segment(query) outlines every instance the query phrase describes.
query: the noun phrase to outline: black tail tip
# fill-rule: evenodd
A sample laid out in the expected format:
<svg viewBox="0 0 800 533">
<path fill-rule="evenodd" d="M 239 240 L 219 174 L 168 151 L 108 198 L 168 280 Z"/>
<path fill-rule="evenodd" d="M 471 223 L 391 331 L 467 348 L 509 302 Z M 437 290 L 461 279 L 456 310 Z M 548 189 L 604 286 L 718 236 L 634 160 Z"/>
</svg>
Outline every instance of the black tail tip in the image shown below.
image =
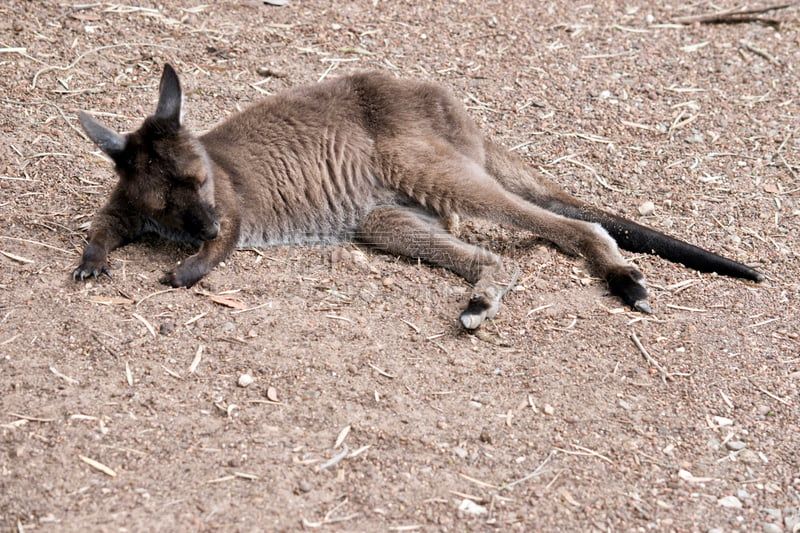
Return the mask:
<svg viewBox="0 0 800 533">
<path fill-rule="evenodd" d="M 734 263 L 736 267 L 731 273 L 724 272 L 725 274 L 730 275 L 758 283 L 764 281 L 766 278 L 766 276 L 760 272 L 743 264 L 739 263 Z"/>
</svg>

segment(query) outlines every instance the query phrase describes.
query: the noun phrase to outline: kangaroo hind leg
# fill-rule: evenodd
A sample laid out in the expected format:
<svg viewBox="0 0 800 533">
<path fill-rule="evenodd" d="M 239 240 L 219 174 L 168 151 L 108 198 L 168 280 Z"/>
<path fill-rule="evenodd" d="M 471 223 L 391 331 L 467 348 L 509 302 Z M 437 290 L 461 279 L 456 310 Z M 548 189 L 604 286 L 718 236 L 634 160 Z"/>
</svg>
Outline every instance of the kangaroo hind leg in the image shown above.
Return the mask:
<svg viewBox="0 0 800 533">
<path fill-rule="evenodd" d="M 406 193 L 426 209 L 444 217 L 454 213 L 479 217 L 496 222 L 510 224 L 534 233 L 551 242 L 567 253 L 584 257 L 593 273 L 605 279 L 611 292 L 633 308 L 647 313 L 651 312 L 642 274 L 622 257 L 614 240 L 599 224 L 569 218 L 549 209 L 548 202 L 568 196 L 546 182 L 533 179 L 523 171 L 520 163 L 510 158 L 500 159 L 497 146 L 487 145 L 486 160 L 467 157 L 445 143 L 403 139 L 400 147 L 406 157 L 400 157 L 401 151 L 391 161 L 390 185 Z"/>
<path fill-rule="evenodd" d="M 358 240 L 371 247 L 390 253 L 419 259 L 449 269 L 474 285 L 473 292 L 467 305 L 460 315 L 460 322 L 465 329 L 475 330 L 485 321 L 494 317 L 498 310 L 501 298 L 515 282 L 518 273 L 509 275 L 499 257 L 490 251 L 465 243 L 447 232 L 437 219 L 413 208 L 392 206 L 383 206 L 374 209 L 362 220 L 356 234 Z"/>
</svg>

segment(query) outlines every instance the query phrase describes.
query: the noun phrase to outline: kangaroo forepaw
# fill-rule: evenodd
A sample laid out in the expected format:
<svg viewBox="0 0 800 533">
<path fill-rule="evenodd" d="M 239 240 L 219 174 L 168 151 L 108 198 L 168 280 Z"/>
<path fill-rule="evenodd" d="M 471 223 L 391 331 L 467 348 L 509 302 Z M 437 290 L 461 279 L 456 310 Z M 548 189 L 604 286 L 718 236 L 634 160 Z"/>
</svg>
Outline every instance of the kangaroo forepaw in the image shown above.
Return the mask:
<svg viewBox="0 0 800 533">
<path fill-rule="evenodd" d="M 182 287 L 187 285 L 181 284 L 176 270 L 165 272 L 163 276 L 158 280 L 161 284 L 176 288 Z"/>
<path fill-rule="evenodd" d="M 190 287 L 194 285 L 210 271 L 212 267 L 198 253 L 185 259 L 174 269 L 166 273 L 160 280 L 161 283 L 175 288 L 184 287 Z"/>
<path fill-rule="evenodd" d="M 635 267 L 624 267 L 608 274 L 606 278 L 611 294 L 617 296 L 622 299 L 624 303 L 641 312 L 649 314 L 653 312 L 647 300 L 648 294 L 643 282 L 643 275 Z"/>
<path fill-rule="evenodd" d="M 185 287 L 190 287 L 196 283 L 202 276 L 198 277 L 179 267 L 171 271 L 166 272 L 160 279 L 160 283 L 176 288 Z"/>
<path fill-rule="evenodd" d="M 72 271 L 72 279 L 75 281 L 82 281 L 90 277 L 97 279 L 101 276 L 106 275 L 109 279 L 112 277 L 107 264 L 103 263 L 88 262 L 84 262 Z"/>
</svg>

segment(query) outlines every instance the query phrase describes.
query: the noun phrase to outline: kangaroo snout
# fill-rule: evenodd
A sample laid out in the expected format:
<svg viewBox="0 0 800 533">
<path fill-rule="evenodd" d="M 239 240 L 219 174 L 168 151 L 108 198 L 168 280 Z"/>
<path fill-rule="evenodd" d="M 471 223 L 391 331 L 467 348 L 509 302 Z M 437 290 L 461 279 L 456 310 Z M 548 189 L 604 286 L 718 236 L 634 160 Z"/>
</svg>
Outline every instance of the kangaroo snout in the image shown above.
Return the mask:
<svg viewBox="0 0 800 533">
<path fill-rule="evenodd" d="M 200 236 L 203 241 L 213 240 L 218 234 L 221 226 L 219 220 L 213 220 L 202 229 Z"/>
</svg>

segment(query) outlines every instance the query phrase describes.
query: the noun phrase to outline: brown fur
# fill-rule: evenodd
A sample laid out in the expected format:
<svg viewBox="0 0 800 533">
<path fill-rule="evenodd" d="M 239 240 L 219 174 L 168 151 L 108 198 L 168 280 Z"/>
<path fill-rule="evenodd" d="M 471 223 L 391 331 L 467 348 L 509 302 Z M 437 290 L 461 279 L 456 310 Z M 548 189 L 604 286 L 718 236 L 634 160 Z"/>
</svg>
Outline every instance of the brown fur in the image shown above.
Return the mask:
<svg viewBox="0 0 800 533">
<path fill-rule="evenodd" d="M 78 279 L 107 273 L 107 252 L 152 230 L 168 238 L 196 242 L 201 247 L 162 280 L 175 287 L 193 285 L 239 246 L 266 246 L 289 243 L 334 242 L 353 238 L 390 253 L 419 258 L 452 270 L 474 284 L 474 292 L 460 319 L 465 328 L 474 329 L 496 313 L 500 299 L 515 279 L 497 255 L 458 240 L 440 222 L 457 213 L 512 224 L 540 235 L 568 253 L 585 256 L 594 273 L 606 279 L 612 292 L 637 309 L 649 312 L 641 273 L 624 260 L 603 224 L 619 240 L 632 231 L 639 238 L 637 251 L 654 251 L 674 261 L 699 256 L 700 268 L 711 258 L 723 273 L 759 279 L 756 271 L 581 203 L 532 171 L 521 159 L 482 136 L 453 95 L 433 84 L 399 80 L 382 73 L 364 73 L 298 88 L 269 98 L 227 120 L 203 136 L 195 137 L 180 124 L 181 90 L 175 71 L 167 64 L 163 74 L 157 111 L 136 131 L 123 137 L 83 113 L 80 120 L 92 140 L 114 160 L 120 179 L 110 199 L 94 219 L 82 261 L 72 275 Z"/>
</svg>

